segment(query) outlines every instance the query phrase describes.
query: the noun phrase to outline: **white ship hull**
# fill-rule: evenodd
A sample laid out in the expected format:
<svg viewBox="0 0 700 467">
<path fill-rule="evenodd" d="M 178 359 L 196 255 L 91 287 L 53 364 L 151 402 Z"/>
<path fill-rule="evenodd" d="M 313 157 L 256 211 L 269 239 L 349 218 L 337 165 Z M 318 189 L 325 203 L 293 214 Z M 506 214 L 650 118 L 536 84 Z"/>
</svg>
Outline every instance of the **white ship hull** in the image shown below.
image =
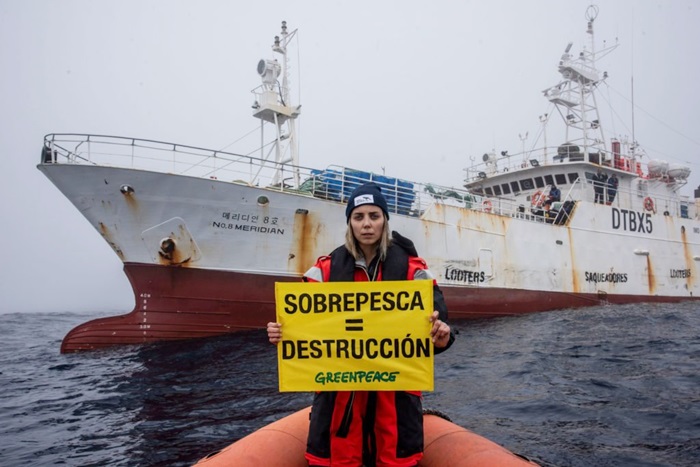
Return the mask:
<svg viewBox="0 0 700 467">
<path fill-rule="evenodd" d="M 38 166 L 86 217 L 124 263 L 135 294 L 136 309 L 125 317 L 107 318 L 77 327 L 64 340 L 63 351 L 117 344 L 212 335 L 259 327 L 274 319 L 274 281 L 297 280 L 316 258 L 331 251 L 344 237 L 344 204 L 311 196 L 208 179 L 121 168 L 48 163 Z M 480 318 L 591 305 L 653 301 L 676 301 L 698 297 L 697 260 L 700 256 L 700 224 L 693 220 L 579 201 L 567 225 L 554 225 L 532 216 L 504 215 L 435 202 L 418 217 L 392 213 L 390 227 L 413 240 L 443 289 L 452 319 Z M 172 238 L 177 246 L 168 259 L 161 251 L 162 239 Z M 134 190 L 126 195 L 119 189 L 126 184 Z M 260 196 L 270 200 L 264 205 L 258 203 Z"/>
</svg>

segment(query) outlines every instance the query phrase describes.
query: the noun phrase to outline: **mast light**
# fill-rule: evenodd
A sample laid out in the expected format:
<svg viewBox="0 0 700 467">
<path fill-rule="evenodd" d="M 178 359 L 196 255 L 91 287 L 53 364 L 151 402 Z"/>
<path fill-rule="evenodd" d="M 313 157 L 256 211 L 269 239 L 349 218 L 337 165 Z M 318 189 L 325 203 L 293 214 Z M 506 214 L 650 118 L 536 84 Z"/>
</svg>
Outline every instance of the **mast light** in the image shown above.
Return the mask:
<svg viewBox="0 0 700 467">
<path fill-rule="evenodd" d="M 257 68 L 257 72 L 262 78 L 263 83 L 267 85 L 274 85 L 276 82 L 281 72 L 281 67 L 277 61 L 278 60 L 269 60 L 261 59 L 258 63 Z"/>
</svg>

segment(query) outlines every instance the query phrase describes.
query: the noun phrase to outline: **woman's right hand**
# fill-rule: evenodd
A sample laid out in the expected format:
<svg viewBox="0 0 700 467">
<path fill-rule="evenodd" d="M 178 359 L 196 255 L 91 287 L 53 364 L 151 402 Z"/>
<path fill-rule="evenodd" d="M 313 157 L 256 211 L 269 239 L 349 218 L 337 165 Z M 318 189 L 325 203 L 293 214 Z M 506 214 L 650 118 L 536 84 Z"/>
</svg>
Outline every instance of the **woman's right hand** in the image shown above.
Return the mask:
<svg viewBox="0 0 700 467">
<path fill-rule="evenodd" d="M 267 331 L 269 342 L 273 344 L 277 344 L 282 340 L 281 324 L 276 322 L 269 322 L 267 325 Z"/>
</svg>

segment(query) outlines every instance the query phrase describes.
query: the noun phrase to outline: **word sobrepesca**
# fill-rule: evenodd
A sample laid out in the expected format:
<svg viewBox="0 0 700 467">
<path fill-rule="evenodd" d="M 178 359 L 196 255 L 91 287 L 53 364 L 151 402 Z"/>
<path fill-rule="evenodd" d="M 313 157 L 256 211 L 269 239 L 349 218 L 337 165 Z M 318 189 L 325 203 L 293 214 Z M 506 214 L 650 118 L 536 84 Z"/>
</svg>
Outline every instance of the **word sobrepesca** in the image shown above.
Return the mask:
<svg viewBox="0 0 700 467">
<path fill-rule="evenodd" d="M 283 312 L 293 314 L 298 312 L 306 314 L 310 313 L 378 311 L 412 311 L 424 311 L 423 296 L 417 291 L 410 292 L 406 291 L 381 291 L 369 292 L 330 293 L 330 294 L 317 293 L 285 294 Z"/>
</svg>

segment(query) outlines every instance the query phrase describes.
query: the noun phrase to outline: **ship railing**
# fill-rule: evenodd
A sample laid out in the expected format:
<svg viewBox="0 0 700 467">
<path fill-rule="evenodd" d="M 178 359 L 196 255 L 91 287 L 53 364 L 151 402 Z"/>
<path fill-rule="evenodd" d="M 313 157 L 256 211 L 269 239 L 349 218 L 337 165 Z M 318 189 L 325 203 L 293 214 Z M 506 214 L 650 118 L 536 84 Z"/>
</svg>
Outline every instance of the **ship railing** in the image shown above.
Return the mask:
<svg viewBox="0 0 700 467">
<path fill-rule="evenodd" d="M 605 204 L 612 206 L 616 208 L 651 214 L 661 214 L 667 216 L 691 219 L 697 218 L 698 212 L 695 202 L 685 195 L 680 195 L 667 191 L 665 186 L 666 182 L 659 180 L 652 180 L 644 179 L 633 185 L 633 189 L 627 189 L 623 187 L 617 187 L 613 196 L 607 183 L 602 185 L 602 196 Z M 580 184 L 580 188 L 574 198 L 585 199 L 590 202 L 595 202 L 594 181 L 587 179 Z"/>
<path fill-rule="evenodd" d="M 365 182 L 373 182 L 380 186 L 387 201 L 389 212 L 393 214 L 421 217 L 434 206 L 439 205 L 461 208 L 513 217 L 523 209 L 514 200 L 501 197 L 489 197 L 473 193 L 463 189 L 432 184 L 421 183 L 346 167 L 332 165 L 323 170 L 312 170 L 312 178 L 305 181 L 302 185 L 303 191 L 310 191 L 315 197 L 346 203 L 353 190 Z"/>
<path fill-rule="evenodd" d="M 525 170 L 537 169 L 541 167 L 552 166 L 567 163 L 586 162 L 635 174 L 641 177 L 646 177 L 648 173 L 647 165 L 639 161 L 640 155 L 632 153 L 622 154 L 618 151 L 614 152 L 598 148 L 589 147 L 587 152 L 583 152 L 580 146 L 572 144 L 553 147 L 543 147 L 512 154 L 505 151 L 499 155 L 493 154 L 484 154 L 484 161 L 467 168 L 465 180 L 467 184 L 484 180 L 492 176 Z"/>
<path fill-rule="evenodd" d="M 311 177 L 311 169 L 297 168 L 288 163 L 279 163 L 248 155 L 160 141 L 116 136 L 79 134 L 51 134 L 46 136 L 42 153 L 42 163 L 73 164 L 91 165 L 126 168 L 233 182 L 262 187 L 276 187 L 281 190 L 296 188 L 293 181 L 298 170 L 302 177 Z"/>
<path fill-rule="evenodd" d="M 322 170 L 272 162 L 253 156 L 153 140 L 103 135 L 75 134 L 52 134 L 45 136 L 41 163 L 89 165 L 135 169 L 202 178 L 300 194 L 345 204 L 354 189 L 361 184 L 370 181 L 380 185 L 385 196 L 392 214 L 420 217 L 434 205 L 446 205 L 507 216 L 514 216 L 521 212 L 514 200 L 471 193 L 464 189 L 421 183 L 340 166 L 331 166 Z M 295 183 L 296 173 L 300 174 L 299 183 Z"/>
<path fill-rule="evenodd" d="M 698 217 L 698 206 L 687 196 L 680 196 L 666 190 L 664 186 L 665 182 L 657 180 L 640 179 L 640 183 L 635 183 L 632 187 L 643 187 L 628 189 L 621 185 L 613 191 L 606 182 L 601 186 L 602 204 L 620 209 L 652 214 L 662 214 L 666 216 L 694 219 Z M 577 178 L 564 195 L 558 207 L 566 201 L 584 200 L 595 204 L 595 182 L 589 178 Z"/>
</svg>

